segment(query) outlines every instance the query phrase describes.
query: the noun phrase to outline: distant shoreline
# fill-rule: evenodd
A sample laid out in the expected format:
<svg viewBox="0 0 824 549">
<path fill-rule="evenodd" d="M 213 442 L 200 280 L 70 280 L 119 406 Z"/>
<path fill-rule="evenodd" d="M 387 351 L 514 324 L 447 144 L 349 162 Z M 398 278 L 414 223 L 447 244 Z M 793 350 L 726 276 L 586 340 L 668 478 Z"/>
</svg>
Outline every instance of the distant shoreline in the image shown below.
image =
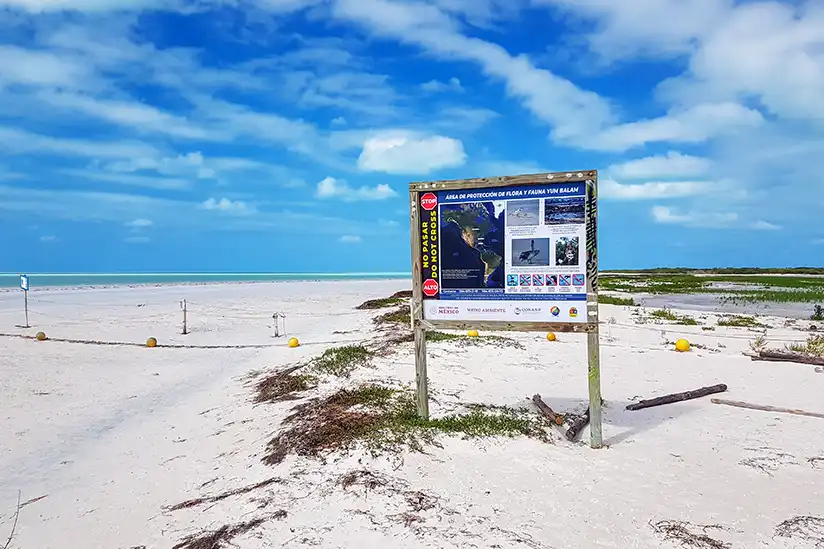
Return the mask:
<svg viewBox="0 0 824 549">
<path fill-rule="evenodd" d="M 292 282 L 335 281 L 368 281 L 406 279 L 411 279 L 411 273 L 308 273 L 304 274 L 294 273 L 29 273 L 30 291 L 48 291 L 66 289 L 78 290 L 83 289 L 101 289 L 121 287 L 174 286 Z M 0 273 L 0 292 L 19 290 L 19 273 Z"/>
</svg>

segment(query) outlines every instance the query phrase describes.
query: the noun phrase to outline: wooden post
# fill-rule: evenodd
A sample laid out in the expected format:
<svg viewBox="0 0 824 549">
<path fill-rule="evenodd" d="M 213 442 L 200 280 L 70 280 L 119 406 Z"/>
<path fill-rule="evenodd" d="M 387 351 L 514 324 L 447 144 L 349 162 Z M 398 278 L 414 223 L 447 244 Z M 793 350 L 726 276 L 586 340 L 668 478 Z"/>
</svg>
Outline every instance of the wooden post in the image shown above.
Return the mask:
<svg viewBox="0 0 824 549">
<path fill-rule="evenodd" d="M 273 337 L 279 337 L 279 312 L 278 314 L 277 312 L 273 314 Z"/>
<path fill-rule="evenodd" d="M 597 296 L 588 297 L 587 308 L 588 321 L 595 322 L 594 328 L 587 334 L 589 400 L 590 440 L 590 447 L 596 449 L 602 447 L 602 402 L 600 378 L 600 360 L 598 314 Z"/>
<path fill-rule="evenodd" d="M 587 337 L 589 403 L 590 445 L 592 449 L 602 448 L 602 401 L 600 377 L 600 345 L 599 332 L 598 283 L 597 240 L 597 174 L 593 179 L 587 182 L 586 189 L 587 263 L 587 279 L 586 283 L 587 295 L 587 322 L 592 328 Z"/>
<path fill-rule="evenodd" d="M 421 263 L 420 225 L 419 192 L 410 191 L 410 234 L 412 261 L 412 279 L 411 322 L 414 338 L 416 377 L 416 398 L 418 415 L 423 419 L 429 419 L 429 403 L 427 369 L 426 334 L 426 329 L 421 321 L 423 317 L 423 301 Z"/>
<path fill-rule="evenodd" d="M 24 300 L 25 322 L 25 328 L 30 328 L 29 322 L 28 311 L 28 300 L 27 298 L 28 294 L 28 290 L 24 290 Z"/>
<path fill-rule="evenodd" d="M 188 332 L 187 327 L 187 304 L 186 299 L 183 299 L 181 303 L 181 307 L 183 312 L 183 317 L 182 334 L 186 336 Z"/>
</svg>

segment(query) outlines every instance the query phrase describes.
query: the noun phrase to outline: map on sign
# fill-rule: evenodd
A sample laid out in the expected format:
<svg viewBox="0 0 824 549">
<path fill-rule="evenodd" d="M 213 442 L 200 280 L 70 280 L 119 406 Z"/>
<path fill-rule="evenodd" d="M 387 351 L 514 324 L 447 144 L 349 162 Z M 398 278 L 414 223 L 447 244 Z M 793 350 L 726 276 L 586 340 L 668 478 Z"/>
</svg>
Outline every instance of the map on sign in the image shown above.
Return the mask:
<svg viewBox="0 0 824 549">
<path fill-rule="evenodd" d="M 586 321 L 577 314 L 579 304 L 587 300 L 587 216 L 587 187 L 593 181 L 537 182 L 505 187 L 443 190 L 420 194 L 421 214 L 421 256 L 423 292 L 425 301 L 424 318 L 437 319 L 532 321 Z"/>
<path fill-rule="evenodd" d="M 470 281 L 460 278 L 445 277 L 442 283 L 443 288 L 466 287 L 467 282 L 473 287 L 503 287 L 504 279 L 503 261 L 504 255 L 504 205 L 500 202 L 484 202 L 480 203 L 448 204 L 440 207 L 441 247 L 453 250 L 452 255 L 442 257 L 442 268 L 470 269 L 474 273 Z"/>
</svg>

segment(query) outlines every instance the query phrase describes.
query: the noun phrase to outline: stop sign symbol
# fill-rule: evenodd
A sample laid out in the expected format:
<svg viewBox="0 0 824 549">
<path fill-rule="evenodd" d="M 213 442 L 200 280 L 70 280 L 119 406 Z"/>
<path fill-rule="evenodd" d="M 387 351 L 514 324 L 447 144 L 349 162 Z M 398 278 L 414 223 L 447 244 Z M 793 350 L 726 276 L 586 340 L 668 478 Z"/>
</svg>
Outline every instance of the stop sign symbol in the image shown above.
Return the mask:
<svg viewBox="0 0 824 549">
<path fill-rule="evenodd" d="M 430 192 L 429 192 L 422 195 L 421 200 L 421 205 L 424 210 L 429 211 L 433 210 L 437 205 L 437 196 Z"/>
<path fill-rule="evenodd" d="M 433 297 L 438 293 L 439 287 L 438 283 L 433 279 L 427 279 L 424 283 L 422 288 L 423 292 L 426 296 Z"/>
</svg>

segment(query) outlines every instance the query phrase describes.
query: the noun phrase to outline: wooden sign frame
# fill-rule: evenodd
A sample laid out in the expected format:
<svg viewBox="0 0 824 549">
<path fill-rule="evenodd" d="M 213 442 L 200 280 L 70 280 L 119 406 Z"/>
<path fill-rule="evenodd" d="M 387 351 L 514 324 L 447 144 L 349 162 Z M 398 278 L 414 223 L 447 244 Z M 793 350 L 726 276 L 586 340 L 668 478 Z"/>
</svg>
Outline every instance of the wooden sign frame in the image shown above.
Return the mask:
<svg viewBox="0 0 824 549">
<path fill-rule="evenodd" d="M 411 321 L 414 337 L 416 376 L 417 409 L 419 416 L 425 419 L 429 417 L 429 403 L 427 369 L 426 331 L 441 329 L 481 329 L 495 331 L 519 331 L 523 332 L 546 331 L 587 333 L 587 339 L 590 434 L 590 446 L 599 449 L 602 445 L 602 406 L 600 374 L 598 295 L 597 226 L 597 169 L 578 172 L 557 172 L 511 176 L 425 182 L 414 182 L 409 184 L 412 267 L 412 283 Z M 421 251 L 422 247 L 421 228 L 421 197 L 426 193 L 453 190 L 480 190 L 514 186 L 545 185 L 557 183 L 582 183 L 586 184 L 585 201 L 586 251 L 586 320 L 582 322 L 541 322 L 430 320 L 424 319 L 423 308 L 424 302 Z"/>
</svg>

